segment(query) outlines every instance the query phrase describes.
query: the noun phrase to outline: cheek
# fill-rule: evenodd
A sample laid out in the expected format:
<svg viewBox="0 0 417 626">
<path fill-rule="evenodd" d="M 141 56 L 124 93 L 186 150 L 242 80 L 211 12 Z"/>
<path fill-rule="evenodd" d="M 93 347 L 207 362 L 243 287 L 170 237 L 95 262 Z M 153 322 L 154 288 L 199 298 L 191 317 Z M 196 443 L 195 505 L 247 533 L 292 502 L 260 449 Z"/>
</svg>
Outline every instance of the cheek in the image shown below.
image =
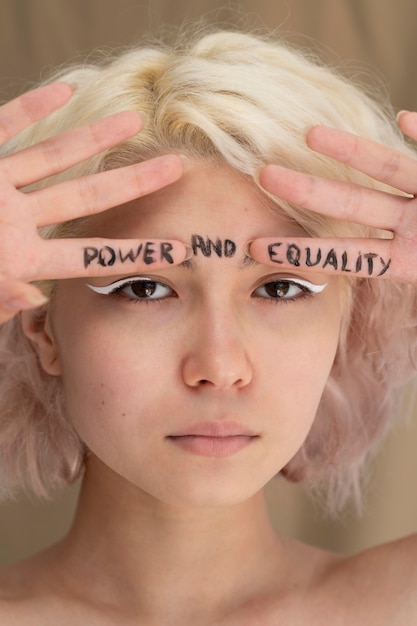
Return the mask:
<svg viewBox="0 0 417 626">
<path fill-rule="evenodd" d="M 54 330 L 59 350 L 68 417 L 85 443 L 92 446 L 94 442 L 112 442 L 115 431 L 129 438 L 137 429 L 140 416 L 142 430 L 155 417 L 151 415 L 151 406 L 157 406 L 169 383 L 164 377 L 169 370 L 160 366 L 171 357 L 167 353 L 166 342 L 156 333 L 150 341 L 148 332 L 143 336 L 138 328 L 127 328 L 108 320 L 105 315 L 88 315 L 88 310 L 84 307 L 82 316 L 77 310 L 69 309 L 67 314 L 63 306 L 57 311 L 54 326 Z"/>
<path fill-rule="evenodd" d="M 274 406 L 274 430 L 282 447 L 283 441 L 291 457 L 302 444 L 312 425 L 330 372 L 334 357 L 334 349 L 326 350 L 319 341 L 310 345 L 298 344 L 300 352 L 287 355 L 283 360 L 279 368 L 275 368 L 274 374 L 270 376 L 269 391 L 269 396 L 266 402 L 267 407 Z"/>
<path fill-rule="evenodd" d="M 137 356 L 137 349 L 126 354 L 126 349 L 115 353 L 109 345 L 93 352 L 88 350 L 88 344 L 81 339 L 78 343 L 73 342 L 63 360 L 63 378 L 68 418 L 86 447 L 108 465 L 128 475 L 123 469 L 128 461 L 141 469 L 148 458 L 148 451 L 157 446 L 156 435 L 160 430 L 161 415 L 160 406 L 166 385 L 162 385 L 162 380 L 157 373 L 157 362 L 152 363 L 152 358 L 142 358 Z M 102 337 L 99 326 L 93 331 Z M 89 339 L 94 340 L 94 336 L 90 334 Z"/>
<path fill-rule="evenodd" d="M 146 345 L 137 336 L 135 342 L 125 341 L 119 336 L 114 343 L 108 333 L 109 329 L 103 325 L 97 324 L 92 331 L 80 334 L 77 339 L 71 340 L 71 335 L 67 335 L 60 347 L 64 386 L 73 391 L 81 398 L 82 394 L 77 393 L 77 389 L 82 390 L 84 395 L 88 395 L 92 401 L 98 399 L 98 395 L 109 402 L 117 401 L 121 403 L 133 395 L 137 395 L 139 391 L 145 389 L 149 392 L 158 383 L 157 372 L 162 375 L 161 362 L 165 360 L 160 346 L 156 351 L 147 349 Z"/>
<path fill-rule="evenodd" d="M 164 422 L 181 417 L 194 409 L 181 377 L 180 363 L 188 337 L 180 324 L 174 334 L 169 324 L 156 323 L 152 318 L 152 328 L 139 326 L 136 320 L 128 324 L 115 316 L 89 309 L 88 304 L 75 308 L 69 298 L 62 298 L 58 303 L 53 327 L 60 353 L 69 418 L 88 447 L 114 467 L 124 467 L 129 458 L 141 466 L 148 457 L 150 450 L 159 450 L 158 435 L 165 432 Z M 308 434 L 333 362 L 338 340 L 340 314 L 336 305 L 322 299 L 282 309 L 280 314 L 271 306 L 266 315 L 246 319 L 242 327 L 247 341 L 248 354 L 253 366 L 253 382 L 244 392 L 245 400 L 232 405 L 245 423 L 259 426 L 267 434 L 263 451 L 256 464 L 267 479 L 279 471 L 297 451 Z"/>
<path fill-rule="evenodd" d="M 338 293 L 333 294 L 333 289 L 326 299 L 313 299 L 305 303 L 301 302 L 283 306 L 289 308 L 275 318 L 268 319 L 265 328 L 263 342 L 263 349 L 268 365 L 266 369 L 278 377 L 285 378 L 298 385 L 298 393 L 303 393 L 304 388 L 317 387 L 323 387 L 326 381 L 334 360 L 339 340 L 341 316 Z"/>
<path fill-rule="evenodd" d="M 301 445 L 313 422 L 325 387 L 331 372 L 339 341 L 341 313 L 337 293 L 335 298 L 328 298 L 328 302 L 322 300 L 308 304 L 307 315 L 305 311 L 299 316 L 296 308 L 290 323 L 277 334 L 272 344 L 270 335 L 268 344 L 265 340 L 265 350 L 268 355 L 266 372 L 269 395 L 273 401 L 282 420 L 277 431 L 284 434 L 288 443 L 292 441 L 295 448 Z"/>
</svg>

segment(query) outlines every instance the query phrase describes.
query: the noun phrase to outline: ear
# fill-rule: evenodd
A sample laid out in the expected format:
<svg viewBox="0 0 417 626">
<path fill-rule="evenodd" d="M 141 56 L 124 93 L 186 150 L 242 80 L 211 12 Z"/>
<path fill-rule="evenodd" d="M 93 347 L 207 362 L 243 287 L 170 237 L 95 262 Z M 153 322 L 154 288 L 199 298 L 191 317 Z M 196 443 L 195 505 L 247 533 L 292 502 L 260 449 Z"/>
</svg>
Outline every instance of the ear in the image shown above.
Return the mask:
<svg viewBox="0 0 417 626">
<path fill-rule="evenodd" d="M 20 316 L 21 325 L 24 333 L 31 343 L 38 357 L 43 370 L 47 373 L 54 376 L 58 376 L 62 374 L 61 367 L 57 345 L 54 339 L 50 321 L 50 317 L 48 312 L 44 312 L 40 314 L 39 310 L 29 310 L 21 311 Z"/>
</svg>

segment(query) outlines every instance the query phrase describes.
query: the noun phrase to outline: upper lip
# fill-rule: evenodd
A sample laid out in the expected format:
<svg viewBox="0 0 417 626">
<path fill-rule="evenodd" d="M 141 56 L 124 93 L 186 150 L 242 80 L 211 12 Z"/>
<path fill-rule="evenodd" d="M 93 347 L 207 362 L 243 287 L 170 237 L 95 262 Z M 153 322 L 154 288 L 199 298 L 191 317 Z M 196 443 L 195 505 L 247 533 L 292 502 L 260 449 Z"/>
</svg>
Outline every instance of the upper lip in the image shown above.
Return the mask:
<svg viewBox="0 0 417 626">
<path fill-rule="evenodd" d="M 248 436 L 250 437 L 257 436 L 257 433 L 237 422 L 229 421 L 208 421 L 195 424 L 170 435 L 171 437 L 192 436 L 197 436 L 216 437 L 220 438 L 224 437 L 241 436 Z"/>
</svg>

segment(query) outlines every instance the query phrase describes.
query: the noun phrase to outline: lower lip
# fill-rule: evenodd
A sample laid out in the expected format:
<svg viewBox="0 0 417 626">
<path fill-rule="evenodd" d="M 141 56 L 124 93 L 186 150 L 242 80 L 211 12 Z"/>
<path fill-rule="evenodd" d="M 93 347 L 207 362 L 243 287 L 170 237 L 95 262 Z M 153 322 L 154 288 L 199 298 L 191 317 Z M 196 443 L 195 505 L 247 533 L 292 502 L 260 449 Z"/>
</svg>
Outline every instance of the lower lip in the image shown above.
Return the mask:
<svg viewBox="0 0 417 626">
<path fill-rule="evenodd" d="M 188 451 L 198 455 L 212 457 L 220 457 L 231 456 L 244 448 L 252 442 L 256 437 L 240 435 L 221 437 L 190 435 L 185 436 L 177 436 L 169 437 L 169 439 L 179 446 Z"/>
</svg>

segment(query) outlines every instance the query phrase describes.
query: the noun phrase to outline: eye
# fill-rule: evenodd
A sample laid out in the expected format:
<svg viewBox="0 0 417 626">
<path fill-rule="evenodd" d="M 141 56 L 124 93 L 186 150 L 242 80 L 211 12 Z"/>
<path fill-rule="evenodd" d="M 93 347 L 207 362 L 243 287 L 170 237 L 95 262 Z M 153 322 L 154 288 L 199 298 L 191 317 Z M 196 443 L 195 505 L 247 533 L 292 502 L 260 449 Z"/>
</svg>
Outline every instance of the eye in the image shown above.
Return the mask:
<svg viewBox="0 0 417 626">
<path fill-rule="evenodd" d="M 279 278 L 279 279 L 267 282 L 263 284 L 253 291 L 253 296 L 277 301 L 282 300 L 293 300 L 319 293 L 324 290 L 327 284 L 318 285 L 302 279 L 286 278 Z"/>
<path fill-rule="evenodd" d="M 87 284 L 88 287 L 97 293 L 104 295 L 120 295 L 133 300 L 159 301 L 176 294 L 169 286 L 157 281 L 148 278 L 134 277 L 133 278 L 123 279 L 117 281 L 109 285 L 102 287 Z"/>
</svg>

